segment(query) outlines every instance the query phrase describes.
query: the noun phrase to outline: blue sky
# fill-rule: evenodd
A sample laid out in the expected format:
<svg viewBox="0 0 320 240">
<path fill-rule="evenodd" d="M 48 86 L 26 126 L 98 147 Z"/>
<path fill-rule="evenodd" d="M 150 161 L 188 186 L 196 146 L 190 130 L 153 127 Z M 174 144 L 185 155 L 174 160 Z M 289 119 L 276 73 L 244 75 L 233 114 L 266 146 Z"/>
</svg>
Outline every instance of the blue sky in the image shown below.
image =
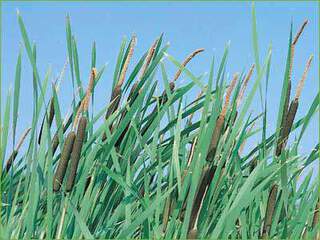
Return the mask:
<svg viewBox="0 0 320 240">
<path fill-rule="evenodd" d="M 184 57 L 197 48 L 204 47 L 206 51 L 200 55 L 188 66 L 196 75 L 209 71 L 210 63 L 213 53 L 219 62 L 226 44 L 229 40 L 231 44 L 227 68 L 227 72 L 231 75 L 235 72 L 240 72 L 244 69 L 248 69 L 254 61 L 251 34 L 251 3 L 247 2 L 104 2 L 3 2 L 3 84 L 2 93 L 4 97 L 10 85 L 13 85 L 16 60 L 21 42 L 21 38 L 15 10 L 19 9 L 26 25 L 30 39 L 37 44 L 38 66 L 42 78 L 50 65 L 53 73 L 52 80 L 57 76 L 66 59 L 65 17 L 68 12 L 71 17 L 72 28 L 77 40 L 80 60 L 81 78 L 87 84 L 91 58 L 91 45 L 95 39 L 97 46 L 97 66 L 108 63 L 107 69 L 97 91 L 95 104 L 99 110 L 104 106 L 109 99 L 114 65 L 121 39 L 125 36 L 130 37 L 134 32 L 138 38 L 138 43 L 135 55 L 135 61 L 163 31 L 165 42 L 170 42 L 169 53 L 177 59 L 183 61 Z M 293 75 L 293 91 L 301 76 L 306 62 L 310 54 L 316 54 L 302 94 L 298 117 L 307 111 L 318 90 L 318 69 L 319 63 L 317 46 L 318 42 L 317 25 L 318 19 L 316 2 L 262 2 L 256 4 L 257 19 L 259 39 L 260 62 L 264 60 L 268 47 L 272 43 L 272 57 L 271 74 L 269 90 L 269 114 L 268 118 L 270 129 L 274 130 L 285 66 L 290 23 L 292 19 L 294 26 L 294 34 L 305 19 L 309 19 L 309 23 L 296 48 Z M 23 56 L 21 107 L 19 125 L 18 133 L 22 132 L 25 126 L 30 125 L 32 113 L 32 74 L 25 50 Z M 318 143 L 318 131 L 317 118 L 315 117 L 307 131 L 300 150 L 307 153 Z M 69 68 L 63 81 L 59 98 L 66 113 L 72 97 L 72 92 Z M 258 95 L 251 108 L 261 108 Z M 172 77 L 175 68 L 168 62 L 168 72 Z M 197 91 L 190 93 L 190 99 L 196 95 Z M 191 81 L 183 77 L 181 81 Z"/>
</svg>

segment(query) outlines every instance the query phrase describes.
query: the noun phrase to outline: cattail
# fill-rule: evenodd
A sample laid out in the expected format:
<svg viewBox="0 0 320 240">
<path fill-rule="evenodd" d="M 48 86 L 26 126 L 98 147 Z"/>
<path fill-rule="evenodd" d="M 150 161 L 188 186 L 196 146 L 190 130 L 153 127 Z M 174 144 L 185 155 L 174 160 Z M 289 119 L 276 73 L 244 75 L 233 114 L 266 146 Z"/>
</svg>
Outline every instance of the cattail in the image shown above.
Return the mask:
<svg viewBox="0 0 320 240">
<path fill-rule="evenodd" d="M 213 132 L 209 149 L 207 157 L 207 161 L 208 161 L 212 160 L 215 154 L 218 144 L 223 126 L 227 109 L 228 106 L 230 101 L 231 94 L 236 84 L 238 78 L 238 74 L 234 74 L 233 79 L 226 93 L 225 102 L 221 112 L 216 121 L 216 124 Z"/>
<path fill-rule="evenodd" d="M 304 29 L 308 22 L 308 20 L 305 20 L 300 28 L 293 41 L 292 43 L 294 46 L 297 42 Z"/>
<path fill-rule="evenodd" d="M 198 49 L 193 52 L 186 58 L 182 64 L 182 66 L 176 73 L 173 79 L 173 81 L 176 81 L 178 79 L 182 72 L 182 69 L 183 68 L 189 63 L 192 59 L 193 58 L 198 54 L 204 51 L 204 48 L 199 48 L 201 49 Z"/>
<path fill-rule="evenodd" d="M 63 149 L 59 163 L 54 176 L 53 189 L 55 191 L 59 191 L 65 175 L 68 164 L 72 150 L 74 142 L 76 136 L 73 130 L 68 135 L 65 141 Z"/>
<path fill-rule="evenodd" d="M 196 227 L 196 223 L 198 219 L 202 203 L 205 197 L 208 188 L 214 176 L 216 170 L 216 166 L 212 165 L 211 167 L 207 166 L 205 166 L 202 172 L 202 176 L 199 182 L 199 185 L 196 196 L 195 196 L 191 212 L 190 220 L 189 225 L 189 230 L 191 230 L 195 228 Z"/>
<path fill-rule="evenodd" d="M 80 106 L 76 114 L 74 122 L 74 127 L 76 126 L 81 113 L 87 111 L 88 109 L 88 108 L 94 85 L 95 77 L 96 79 L 97 72 L 95 68 L 92 68 L 90 75 L 90 78 L 89 83 L 87 88 L 86 93 L 82 101 L 81 102 Z"/>
<path fill-rule="evenodd" d="M 72 150 L 71 157 L 71 161 L 70 172 L 67 180 L 66 191 L 69 192 L 72 190 L 74 183 L 79 162 L 83 143 L 85 138 L 85 133 L 87 124 L 87 120 L 86 117 L 82 116 L 79 121 L 78 127 L 77 134 L 75 138 Z"/>
<path fill-rule="evenodd" d="M 302 89 L 307 76 L 309 70 L 313 59 L 313 55 L 311 55 L 308 60 L 304 71 L 301 79 L 298 84 L 296 92 L 295 99 L 299 99 L 299 98 L 301 94 Z"/>
<path fill-rule="evenodd" d="M 276 151 L 276 156 L 280 156 L 282 151 L 282 144 L 283 140 L 284 130 L 286 124 L 286 120 L 288 112 L 289 102 L 290 98 L 291 86 L 291 81 L 288 82 L 287 93 L 285 97 L 285 101 L 283 109 L 282 118 L 280 128 L 280 133 L 277 144 Z"/>
<path fill-rule="evenodd" d="M 58 132 L 56 132 L 52 140 L 52 155 L 54 155 L 59 145 L 59 139 Z M 65 133 L 67 129 L 68 129 L 72 122 L 72 120 L 73 114 L 70 114 L 65 120 L 63 124 L 63 133 Z M 79 107 L 79 104 L 78 105 Z"/>
<path fill-rule="evenodd" d="M 137 39 L 135 35 L 132 38 L 130 46 L 128 55 L 124 63 L 122 70 L 120 74 L 119 80 L 117 84 L 118 85 L 121 87 L 124 81 L 127 70 L 131 59 L 133 55 L 133 54 Z"/>
<path fill-rule="evenodd" d="M 51 127 L 54 117 L 55 112 L 54 109 L 54 103 L 53 98 L 51 98 L 50 103 L 50 108 L 48 121 L 49 127 Z M 42 121 L 42 122 L 39 134 L 38 140 L 38 144 L 40 144 L 43 130 L 45 120 L 45 116 Z"/>
<path fill-rule="evenodd" d="M 156 47 L 158 43 L 158 38 L 153 44 L 149 50 L 144 64 L 141 71 L 140 80 L 144 76 L 147 69 L 154 55 Z"/>
<path fill-rule="evenodd" d="M 253 64 L 250 69 L 247 75 L 246 76 L 246 77 L 241 88 L 237 98 L 236 103 L 237 108 L 239 107 L 243 97 L 249 81 L 253 73 L 255 66 L 254 64 Z"/>
<path fill-rule="evenodd" d="M 275 209 L 276 200 L 278 189 L 278 185 L 276 184 L 274 184 L 271 189 L 268 200 L 267 205 L 267 207 L 265 215 L 264 223 L 262 231 L 262 237 L 264 238 L 268 236 L 269 234 L 270 229 L 272 221 L 272 217 Z"/>
<path fill-rule="evenodd" d="M 9 171 L 17 155 L 20 148 L 25 140 L 31 129 L 32 128 L 27 128 L 29 129 L 26 129 L 24 133 L 22 135 L 17 145 L 6 162 L 6 168 L 5 166 L 6 172 L 10 172 Z"/>
</svg>

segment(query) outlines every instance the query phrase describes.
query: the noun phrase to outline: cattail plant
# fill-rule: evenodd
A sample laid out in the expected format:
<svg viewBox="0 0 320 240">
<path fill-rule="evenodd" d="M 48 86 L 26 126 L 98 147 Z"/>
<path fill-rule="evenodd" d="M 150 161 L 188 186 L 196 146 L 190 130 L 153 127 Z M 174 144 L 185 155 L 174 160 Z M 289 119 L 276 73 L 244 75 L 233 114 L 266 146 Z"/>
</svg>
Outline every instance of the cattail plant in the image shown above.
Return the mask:
<svg viewBox="0 0 320 240">
<path fill-rule="evenodd" d="M 75 180 L 79 162 L 81 154 L 82 147 L 85 139 L 87 123 L 87 119 L 86 116 L 81 116 L 78 125 L 77 133 L 74 139 L 74 142 L 72 148 L 71 157 L 70 154 L 70 148 L 69 150 L 69 154 L 71 163 L 69 175 L 67 179 L 66 187 L 66 191 L 69 192 L 71 191 L 74 185 Z M 75 119 L 75 124 L 76 124 L 78 119 L 77 116 L 78 116 L 82 113 L 86 112 L 88 109 L 89 104 L 93 89 L 96 76 L 96 70 L 94 67 L 91 71 L 89 83 L 86 93 L 86 94 L 80 106 L 80 112 L 79 110 Z M 74 125 L 74 129 L 75 127 L 76 125 Z"/>
<path fill-rule="evenodd" d="M 53 185 L 53 190 L 55 191 L 59 191 L 63 181 L 66 171 L 70 157 L 74 142 L 76 136 L 73 130 L 68 135 L 65 141 L 61 155 L 57 169 L 54 176 Z"/>
<path fill-rule="evenodd" d="M 82 147 L 85 136 L 85 131 L 87 123 L 87 120 L 85 116 L 82 116 L 79 121 L 78 131 L 76 135 L 74 130 L 69 133 L 65 141 L 59 163 L 54 176 L 53 189 L 55 191 L 59 191 L 62 183 L 65 176 L 70 157 L 71 157 L 71 163 L 70 174 L 67 183 L 66 191 L 71 191 L 73 186 L 78 164 L 80 157 Z M 97 73 L 95 67 L 91 71 L 90 78 L 87 90 L 85 96 L 81 102 L 78 110 L 74 120 L 74 128 L 76 124 L 81 113 L 87 111 L 89 104 L 91 95 L 93 90 L 95 78 Z"/>
<path fill-rule="evenodd" d="M 291 56 L 290 60 L 288 84 L 288 89 L 285 101 L 280 128 L 280 134 L 277 143 L 275 156 L 279 157 L 286 146 L 287 142 L 294 120 L 297 111 L 299 99 L 305 81 L 312 61 L 313 56 L 311 55 L 308 60 L 303 74 L 301 80 L 299 81 L 294 99 L 291 101 L 289 109 L 288 108 L 290 96 L 291 83 L 291 79 L 293 60 L 294 53 L 296 44 L 304 29 L 308 21 L 305 21 L 296 35 L 291 45 Z M 269 194 L 268 202 L 274 203 L 267 206 L 265 217 L 265 222 L 272 218 L 274 211 L 277 194 L 277 189 L 275 194 Z M 269 229 L 264 227 L 262 233 L 264 237 L 269 236 Z"/>
<path fill-rule="evenodd" d="M 25 140 L 31 129 L 32 128 L 27 128 L 29 129 L 26 129 L 24 133 L 22 135 L 17 145 L 11 154 L 6 162 L 6 167 L 5 165 L 6 172 L 10 172 L 9 171 L 18 153 L 20 148 Z"/>
<path fill-rule="evenodd" d="M 136 90 L 139 83 L 145 74 L 150 64 L 155 52 L 156 47 L 158 43 L 159 39 L 157 39 L 152 45 L 149 50 L 147 55 L 143 66 L 142 67 L 140 76 L 138 81 L 135 82 L 131 88 L 131 89 L 128 96 L 127 101 L 131 107 L 132 104 L 135 100 L 137 96 Z M 131 124 L 128 123 L 125 129 L 121 134 L 115 145 L 118 147 L 121 143 L 123 140 L 129 128 L 129 125 Z M 126 109 L 122 112 L 121 117 L 119 123 L 123 120 L 127 113 L 127 111 Z"/>
<path fill-rule="evenodd" d="M 120 103 L 122 92 L 122 86 L 125 79 L 126 73 L 130 62 L 133 55 L 137 39 L 135 35 L 132 38 L 130 45 L 128 54 L 121 71 L 118 81 L 115 86 L 112 92 L 109 106 L 107 112 L 104 119 L 108 119 L 118 108 Z M 102 142 L 106 140 L 106 133 L 104 133 L 102 138 Z M 111 124 L 110 129 L 112 129 L 112 125 Z"/>
<path fill-rule="evenodd" d="M 79 121 L 77 133 L 74 142 L 71 154 L 71 162 L 69 175 L 67 179 L 66 187 L 66 191 L 69 192 L 71 191 L 74 185 L 75 180 L 81 153 L 83 143 L 85 138 L 85 134 L 87 125 L 87 118 L 83 116 L 82 116 Z"/>
<path fill-rule="evenodd" d="M 169 88 L 172 94 L 172 91 L 173 93 L 175 87 L 175 83 L 178 79 L 180 76 L 182 72 L 182 69 L 198 54 L 204 51 L 204 48 L 199 48 L 201 49 L 197 49 L 194 51 L 189 55 L 187 57 L 183 62 L 181 65 L 182 65 L 182 68 L 179 68 L 174 76 L 173 80 L 169 83 Z M 159 100 L 160 104 L 160 105 L 164 105 L 168 100 L 168 97 L 166 91 L 163 91 L 163 92 Z M 149 121 L 145 124 L 141 131 L 141 135 L 144 135 L 152 123 L 153 119 L 152 117 L 151 117 Z M 155 106 L 150 115 L 149 116 L 155 116 L 157 112 L 158 106 Z"/>
<path fill-rule="evenodd" d="M 196 223 L 199 216 L 201 205 L 205 196 L 207 190 L 214 176 L 216 168 L 215 164 L 211 164 L 211 166 L 205 166 L 202 173 L 202 176 L 199 182 L 199 186 L 195 197 L 191 213 L 189 225 L 189 235 L 191 231 L 195 231 L 196 227 Z M 233 90 L 236 85 L 238 79 L 239 73 L 234 74 L 234 75 L 230 85 L 227 90 L 225 98 L 225 102 L 219 115 L 218 119 L 216 120 L 216 124 L 212 135 L 210 144 L 208 152 L 206 159 L 208 162 L 212 162 L 217 148 L 224 122 L 225 117 L 230 100 L 231 95 Z"/>
</svg>

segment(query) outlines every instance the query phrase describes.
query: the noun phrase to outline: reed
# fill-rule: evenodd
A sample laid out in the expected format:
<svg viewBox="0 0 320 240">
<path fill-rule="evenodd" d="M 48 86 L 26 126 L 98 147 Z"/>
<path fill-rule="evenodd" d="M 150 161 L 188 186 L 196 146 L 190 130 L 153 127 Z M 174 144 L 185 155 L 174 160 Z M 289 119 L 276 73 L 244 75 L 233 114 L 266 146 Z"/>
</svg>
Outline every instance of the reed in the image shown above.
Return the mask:
<svg viewBox="0 0 320 240">
<path fill-rule="evenodd" d="M 83 116 L 82 116 L 79 121 L 77 133 L 74 142 L 72 149 L 71 156 L 70 170 L 66 185 L 66 191 L 69 192 L 71 191 L 74 185 L 75 180 L 81 153 L 82 148 L 85 137 L 86 128 L 87 124 L 87 118 Z"/>
<path fill-rule="evenodd" d="M 64 143 L 63 149 L 61 155 L 58 166 L 54 175 L 53 185 L 53 189 L 55 192 L 59 191 L 64 179 L 66 171 L 71 154 L 71 153 L 76 135 L 75 135 L 74 131 L 71 131 L 68 135 Z"/>
</svg>

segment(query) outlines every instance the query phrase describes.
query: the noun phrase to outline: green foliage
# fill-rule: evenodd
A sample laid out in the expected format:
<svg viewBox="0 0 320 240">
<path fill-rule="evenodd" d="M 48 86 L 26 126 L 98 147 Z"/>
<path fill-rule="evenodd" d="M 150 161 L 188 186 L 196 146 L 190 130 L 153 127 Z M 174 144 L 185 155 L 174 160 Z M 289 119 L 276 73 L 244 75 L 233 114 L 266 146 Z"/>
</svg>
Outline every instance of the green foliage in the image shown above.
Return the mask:
<svg viewBox="0 0 320 240">
<path fill-rule="evenodd" d="M 70 104 L 73 114 L 69 124 L 63 119 L 59 97 L 56 84 L 52 84 L 52 91 L 48 90 L 49 69 L 42 80 L 37 69 L 35 45 L 32 49 L 22 17 L 18 13 L 18 19 L 23 41 L 34 75 L 34 111 L 30 134 L 23 143 L 25 148 L 15 149 L 18 153 L 9 171 L 1 171 L 1 213 L 0 236 L 7 238 L 71 238 L 75 239 L 114 238 L 260 238 L 266 214 L 270 189 L 275 184 L 279 187 L 268 237 L 296 239 L 302 237 L 313 237 L 317 234 L 313 216 L 319 203 L 317 182 L 311 180 L 311 172 L 305 178 L 302 173 L 319 156 L 319 144 L 307 155 L 298 154 L 299 146 L 314 114 L 319 108 L 319 92 L 306 114 L 292 125 L 289 133 L 298 135 L 298 140 L 289 143 L 284 149 L 278 162 L 274 154 L 279 137 L 286 90 L 288 84 L 292 31 L 290 33 L 289 50 L 276 130 L 268 137 L 267 106 L 266 102 L 271 62 L 271 46 L 260 65 L 255 13 L 253 8 L 253 38 L 256 66 L 258 70 L 252 86 L 241 105 L 237 106 L 237 98 L 243 83 L 244 74 L 231 94 L 228 106 L 224 97 L 230 84 L 225 74 L 229 48 L 227 44 L 216 75 L 214 71 L 215 61 L 209 62 L 210 76 L 195 76 L 189 68 L 169 54 L 168 46 L 162 46 L 163 34 L 156 41 L 152 54 L 151 49 L 143 55 L 135 65 L 131 61 L 132 69 L 122 87 L 122 93 L 119 106 L 105 119 L 105 114 L 111 102 L 104 108 L 93 114 L 94 88 L 103 76 L 105 65 L 98 71 L 91 91 L 92 103 L 89 107 L 90 114 L 80 115 L 87 121 L 86 134 L 83 141 L 73 187 L 66 192 L 66 183 L 71 167 L 67 166 L 66 174 L 60 190 L 53 192 L 53 180 L 67 135 L 78 126 L 76 114 L 86 95 L 80 75 L 78 49 L 71 29 L 70 16 L 66 21 L 67 50 L 74 93 Z M 11 150 L 8 143 L 10 126 L 12 127 L 13 143 L 15 143 L 19 112 L 20 80 L 23 75 L 20 51 L 17 62 L 13 95 L 8 94 L 1 123 L 0 146 L 1 170 L 5 164 Z M 117 82 L 126 61 L 130 56 L 130 42 L 125 39 L 121 43 L 113 76 L 113 89 Z M 212 159 L 207 156 L 214 137 L 213 133 L 224 107 L 226 111 L 217 147 Z M 171 82 L 166 70 L 167 63 L 175 65 L 189 81 L 183 84 Z M 259 86 L 264 113 L 248 114 Z M 164 83 L 164 93 L 160 96 L 155 96 L 157 70 Z M 188 103 L 187 96 L 193 88 L 201 89 L 202 95 Z M 97 49 L 95 41 L 92 46 L 91 68 L 97 68 Z M 253 138 L 261 133 L 261 141 L 246 147 L 248 151 L 242 152 L 243 147 L 249 139 Z M 55 125 L 49 123 L 48 108 L 50 100 L 54 108 Z M 40 114 L 44 112 L 43 129 L 39 143 L 37 133 L 41 123 Z M 261 83 L 266 78 L 265 96 L 262 101 Z M 54 140 L 60 146 L 53 150 Z M 131 89 L 130 95 L 125 94 Z"/>
</svg>

